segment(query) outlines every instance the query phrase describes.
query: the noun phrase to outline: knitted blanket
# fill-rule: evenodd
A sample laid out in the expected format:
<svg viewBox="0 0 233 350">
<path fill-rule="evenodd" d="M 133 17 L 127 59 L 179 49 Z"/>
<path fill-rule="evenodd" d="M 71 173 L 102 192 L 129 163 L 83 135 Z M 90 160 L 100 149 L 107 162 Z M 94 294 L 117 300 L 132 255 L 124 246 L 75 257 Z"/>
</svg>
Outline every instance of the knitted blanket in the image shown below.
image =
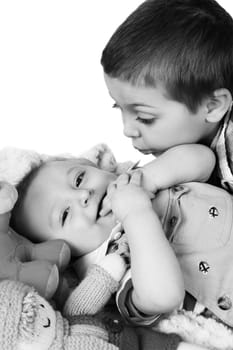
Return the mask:
<svg viewBox="0 0 233 350">
<path fill-rule="evenodd" d="M 182 310 L 178 311 L 173 313 L 161 321 L 157 327 L 158 330 L 168 333 L 174 332 L 182 336 L 183 339 L 192 343 L 202 345 L 213 350 L 233 350 L 233 331 L 222 324 L 211 318 L 206 318 L 193 312 L 189 312 Z M 34 164 L 38 164 L 42 161 L 52 157 L 53 158 L 62 155 L 57 155 L 55 156 L 40 154 L 34 151 L 11 148 L 7 148 L 0 150 L 0 181 L 7 181 L 16 186 L 22 178 L 24 176 L 28 173 Z M 119 174 L 128 168 L 131 162 L 118 163 L 109 147 L 104 144 L 99 144 L 86 151 L 80 156 L 87 158 L 95 163 L 101 168 L 118 173 Z M 63 154 L 62 156 L 68 158 L 80 155 Z"/>
</svg>

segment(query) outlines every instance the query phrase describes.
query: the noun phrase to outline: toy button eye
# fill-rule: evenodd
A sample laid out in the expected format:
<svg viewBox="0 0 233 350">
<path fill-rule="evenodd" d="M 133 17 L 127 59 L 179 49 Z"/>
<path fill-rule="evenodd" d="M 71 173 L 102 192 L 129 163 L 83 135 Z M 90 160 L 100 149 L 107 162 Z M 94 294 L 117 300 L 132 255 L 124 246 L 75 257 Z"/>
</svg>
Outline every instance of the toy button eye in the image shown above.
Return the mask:
<svg viewBox="0 0 233 350">
<path fill-rule="evenodd" d="M 42 304 L 39 305 L 43 308 L 44 308 L 46 307 Z"/>
</svg>

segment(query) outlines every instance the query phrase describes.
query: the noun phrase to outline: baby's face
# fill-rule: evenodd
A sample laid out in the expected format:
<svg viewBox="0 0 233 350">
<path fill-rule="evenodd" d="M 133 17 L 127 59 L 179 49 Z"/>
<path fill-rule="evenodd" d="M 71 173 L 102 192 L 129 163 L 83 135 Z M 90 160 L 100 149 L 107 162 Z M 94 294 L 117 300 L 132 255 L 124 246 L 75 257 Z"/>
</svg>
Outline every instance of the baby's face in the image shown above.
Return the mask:
<svg viewBox="0 0 233 350">
<path fill-rule="evenodd" d="M 158 155 L 173 146 L 189 143 L 197 143 L 207 139 L 213 132 L 216 127 L 213 123 L 206 123 L 206 107 L 204 103 L 198 109 L 196 113 L 191 113 L 185 104 L 176 101 L 169 98 L 165 90 L 160 84 L 156 87 L 149 87 L 132 85 L 128 82 L 113 78 L 105 74 L 105 81 L 111 96 L 116 103 L 115 106 L 121 110 L 125 136 L 131 138 L 133 146 L 142 153 Z"/>
<path fill-rule="evenodd" d="M 103 198 L 106 194 L 108 185 L 117 177 L 113 174 L 95 167 L 90 161 L 71 159 L 73 160 L 55 161 L 51 162 L 41 168 L 28 190 L 22 209 L 23 220 L 26 220 L 28 229 L 37 237 L 43 239 L 63 239 L 68 242 L 72 250 L 73 256 L 79 256 L 94 250 L 108 238 L 111 230 L 115 224 L 115 220 L 112 213 L 102 217 L 99 216 Z"/>
</svg>

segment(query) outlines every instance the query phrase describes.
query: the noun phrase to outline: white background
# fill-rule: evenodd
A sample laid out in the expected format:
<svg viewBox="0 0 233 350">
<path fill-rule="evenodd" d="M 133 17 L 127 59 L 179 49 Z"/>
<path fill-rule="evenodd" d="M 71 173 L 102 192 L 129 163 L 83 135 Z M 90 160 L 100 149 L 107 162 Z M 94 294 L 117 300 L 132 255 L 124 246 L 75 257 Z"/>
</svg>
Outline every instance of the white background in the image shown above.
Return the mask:
<svg viewBox="0 0 233 350">
<path fill-rule="evenodd" d="M 121 118 L 119 112 L 112 109 L 112 102 L 105 87 L 100 59 L 102 50 L 115 29 L 142 1 L 138 0 L 91 0 L 87 1 L 73 0 L 0 0 L 0 116 L 1 126 L 0 147 L 11 146 L 36 150 L 40 152 L 51 154 L 67 152 L 78 154 L 88 149 L 93 145 L 100 142 L 105 142 L 112 148 L 118 160 L 135 159 L 143 157 L 133 149 L 130 140 L 125 138 L 122 133 Z M 230 0 L 219 0 L 220 4 L 233 15 L 233 5 Z"/>
</svg>

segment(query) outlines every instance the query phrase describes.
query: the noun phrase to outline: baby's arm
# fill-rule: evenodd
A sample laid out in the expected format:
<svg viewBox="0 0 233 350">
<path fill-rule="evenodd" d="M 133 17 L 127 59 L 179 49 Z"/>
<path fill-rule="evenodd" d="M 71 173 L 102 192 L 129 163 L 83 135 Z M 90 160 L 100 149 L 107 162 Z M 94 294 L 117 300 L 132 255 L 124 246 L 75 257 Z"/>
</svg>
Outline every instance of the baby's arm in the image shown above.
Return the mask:
<svg viewBox="0 0 233 350">
<path fill-rule="evenodd" d="M 187 144 L 173 147 L 168 150 L 149 163 L 143 166 L 142 170 L 143 174 L 143 186 L 148 190 L 154 192 L 158 190 L 167 188 L 177 184 L 194 181 L 203 182 L 207 181 L 213 171 L 215 164 L 215 156 L 211 149 L 203 145 L 197 144 Z"/>
<path fill-rule="evenodd" d="M 90 267 L 86 276 L 72 292 L 68 298 L 65 304 L 63 311 L 65 316 L 71 316 L 83 314 L 94 314 L 98 312 L 107 302 L 110 298 L 112 294 L 117 290 L 119 286 L 119 282 L 123 276 L 126 270 L 126 266 L 122 257 L 117 254 L 113 253 L 106 256 L 97 264 Z"/>
<path fill-rule="evenodd" d="M 169 312 L 175 309 L 182 303 L 184 295 L 184 288 L 181 270 L 175 255 L 166 237 L 159 219 L 152 207 L 151 201 L 147 193 L 141 186 L 141 173 L 138 169 L 132 175 L 124 174 L 119 177 L 116 183 L 109 192 L 110 199 L 113 212 L 117 218 L 122 224 L 126 233 L 130 249 L 131 259 L 131 268 L 133 289 L 132 296 L 133 303 L 138 310 L 148 315 L 151 315 Z"/>
</svg>

